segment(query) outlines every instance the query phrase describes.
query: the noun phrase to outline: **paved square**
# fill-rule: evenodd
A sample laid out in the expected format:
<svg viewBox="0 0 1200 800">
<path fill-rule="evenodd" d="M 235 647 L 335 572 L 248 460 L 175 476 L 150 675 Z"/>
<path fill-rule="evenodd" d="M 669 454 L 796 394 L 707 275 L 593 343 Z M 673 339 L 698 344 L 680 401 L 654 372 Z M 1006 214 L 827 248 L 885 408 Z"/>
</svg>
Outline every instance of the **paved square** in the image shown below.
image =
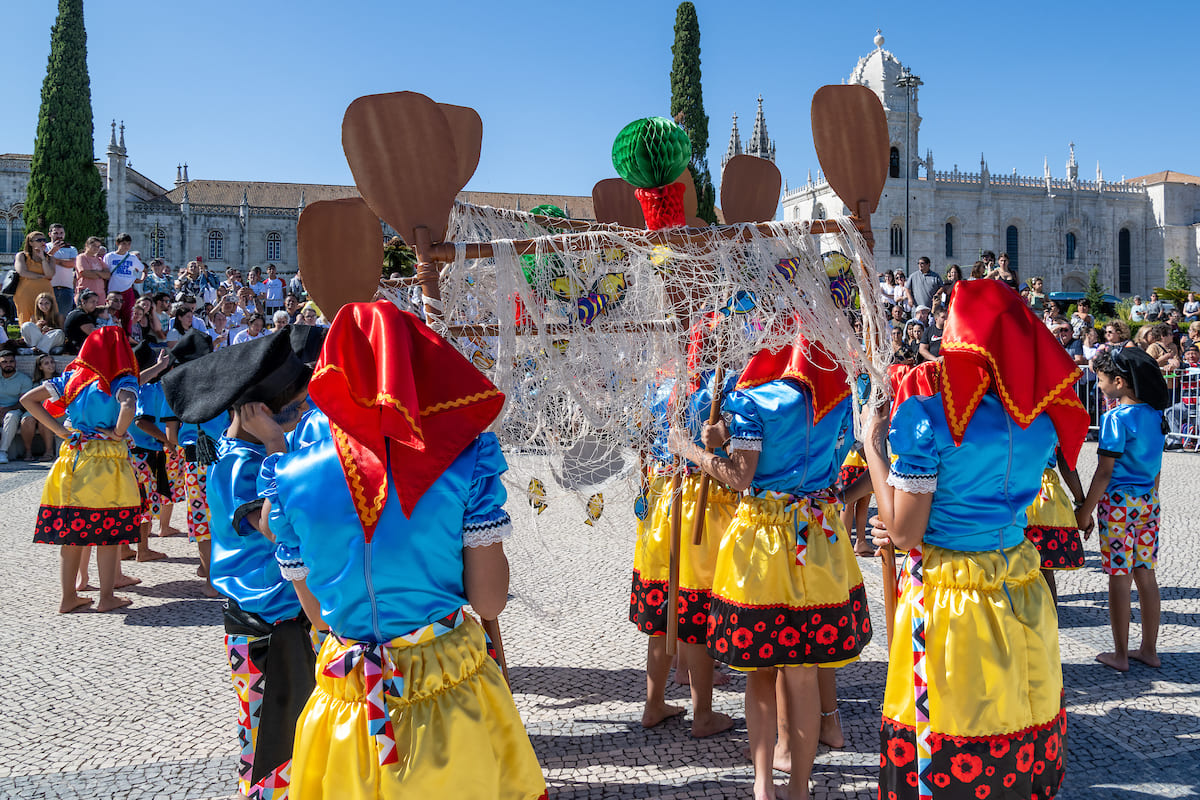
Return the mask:
<svg viewBox="0 0 1200 800">
<path fill-rule="evenodd" d="M 235 798 L 235 700 L 224 655 L 219 601 L 200 596 L 195 550 L 182 536 L 154 542 L 171 556 L 167 561 L 125 567 L 144 583 L 126 592 L 134 606 L 111 614 L 57 615 L 57 552 L 29 541 L 47 465 L 0 466 L 0 599 L 11 621 L 0 633 L 4 664 L 4 712 L 0 717 L 0 798 Z M 547 485 L 549 509 L 537 518 L 518 489 L 508 503 L 518 531 L 507 547 L 512 564 L 512 598 L 501 620 L 517 702 L 555 798 L 749 798 L 753 773 L 741 753 L 747 744 L 742 708 L 743 679 L 736 675 L 716 693 L 715 706 L 740 720 L 733 733 L 698 742 L 687 737 L 687 722 L 678 718 L 648 732 L 638 725 L 644 690 L 645 639 L 626 620 L 633 538 L 632 495 L 626 486 L 605 487 L 605 513 L 595 528 L 585 524 L 584 500 L 557 490 L 551 471 L 514 459 L 512 486 L 524 486 L 534 473 Z M 1089 542 L 1086 568 L 1059 576 L 1061 641 L 1069 716 L 1069 762 L 1063 799 L 1200 796 L 1200 558 L 1200 456 L 1170 453 L 1164 455 L 1162 548 L 1158 574 L 1163 596 L 1162 670 L 1136 665 L 1123 676 L 1092 661 L 1097 652 L 1112 647 L 1096 537 Z M 821 748 L 813 775 L 817 798 L 874 798 L 877 772 L 880 707 L 886 668 L 879 566 L 862 563 L 878 634 L 859 662 L 839 671 L 839 693 L 848 746 L 839 752 Z M 1080 463 L 1085 486 L 1095 466 L 1095 445 L 1088 444 Z M 687 705 L 687 687 L 673 687 L 668 698 Z"/>
</svg>

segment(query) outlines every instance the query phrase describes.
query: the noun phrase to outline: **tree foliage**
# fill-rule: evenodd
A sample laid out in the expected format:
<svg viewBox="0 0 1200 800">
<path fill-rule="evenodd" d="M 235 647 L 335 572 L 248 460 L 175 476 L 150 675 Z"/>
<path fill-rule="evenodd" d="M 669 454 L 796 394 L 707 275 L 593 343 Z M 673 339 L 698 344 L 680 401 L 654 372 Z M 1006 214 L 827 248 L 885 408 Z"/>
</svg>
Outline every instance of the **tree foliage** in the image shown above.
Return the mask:
<svg viewBox="0 0 1200 800">
<path fill-rule="evenodd" d="M 687 130 L 692 146 L 692 156 L 689 167 L 696 189 L 698 204 L 698 216 L 711 224 L 716 222 L 715 193 L 707 161 L 708 141 L 708 118 L 703 109 L 701 81 L 700 33 L 696 9 L 692 2 L 681 2 L 677 9 L 674 44 L 671 49 L 673 58 L 670 76 L 671 92 L 671 115 Z"/>
<path fill-rule="evenodd" d="M 414 275 L 417 258 L 415 252 L 398 236 L 393 236 L 385 246 L 381 272 L 382 278 L 389 278 L 392 274 L 397 273 L 402 277 L 410 277 Z"/>
<path fill-rule="evenodd" d="M 1168 263 L 1166 289 L 1174 295 L 1186 297 L 1187 293 L 1191 291 L 1191 279 L 1187 267 L 1175 258 L 1169 258 Z"/>
<path fill-rule="evenodd" d="M 108 224 L 105 194 L 94 160 L 94 135 L 82 0 L 60 0 L 58 16 L 51 32 L 48 66 L 41 93 L 41 102 L 24 213 L 25 229 L 45 231 L 51 223 L 63 223 L 71 242 L 81 244 L 88 236 L 106 237 Z"/>
<path fill-rule="evenodd" d="M 1103 297 L 1105 293 L 1105 287 L 1100 283 L 1099 276 L 1099 267 L 1093 267 L 1089 271 L 1087 284 L 1085 290 L 1085 297 L 1089 302 L 1090 306 L 1094 311 L 1103 308 Z"/>
</svg>

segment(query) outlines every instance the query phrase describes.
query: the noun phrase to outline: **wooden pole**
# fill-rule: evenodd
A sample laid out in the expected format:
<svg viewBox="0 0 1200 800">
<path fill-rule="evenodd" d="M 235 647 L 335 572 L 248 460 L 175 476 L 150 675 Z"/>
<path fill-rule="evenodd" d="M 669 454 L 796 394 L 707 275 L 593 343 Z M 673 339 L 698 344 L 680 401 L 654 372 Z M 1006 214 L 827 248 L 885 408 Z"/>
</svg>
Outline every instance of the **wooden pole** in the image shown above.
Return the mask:
<svg viewBox="0 0 1200 800">
<path fill-rule="evenodd" d="M 666 649 L 668 656 L 674 656 L 677 650 L 678 630 L 678 606 L 682 513 L 682 478 L 683 468 L 682 459 L 676 458 L 676 469 L 671 481 L 672 502 L 671 506 L 670 551 L 667 612 Z"/>
</svg>

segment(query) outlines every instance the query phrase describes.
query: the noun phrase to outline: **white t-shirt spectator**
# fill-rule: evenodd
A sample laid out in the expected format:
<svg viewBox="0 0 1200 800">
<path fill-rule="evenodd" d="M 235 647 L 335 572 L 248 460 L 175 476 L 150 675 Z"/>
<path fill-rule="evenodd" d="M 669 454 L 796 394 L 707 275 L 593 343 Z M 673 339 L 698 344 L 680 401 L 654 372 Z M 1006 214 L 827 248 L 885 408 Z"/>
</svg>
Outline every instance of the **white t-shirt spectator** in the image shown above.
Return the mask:
<svg viewBox="0 0 1200 800">
<path fill-rule="evenodd" d="M 51 286 L 74 289 L 75 271 L 74 262 L 78 254 L 77 249 L 65 243 L 51 254 L 53 259 L 69 259 L 72 263 L 70 267 L 66 267 L 56 264 L 55 273 L 51 280 Z M 47 242 L 47 252 L 51 251 L 52 244 Z"/>
<path fill-rule="evenodd" d="M 265 299 L 266 303 L 272 306 L 283 304 L 284 294 L 284 285 L 282 279 L 277 278 L 273 279 L 267 279 L 263 283 Z"/>
<path fill-rule="evenodd" d="M 104 257 L 104 262 L 111 273 L 107 287 L 109 292 L 123 292 L 129 289 L 144 276 L 145 268 L 138 258 L 130 252 L 122 256 L 114 252 L 109 252 Z"/>
<path fill-rule="evenodd" d="M 252 336 L 248 328 L 242 330 L 236 335 L 232 341 L 232 344 L 239 344 L 256 339 L 268 334 L 270 332 L 265 329 L 257 336 Z"/>
</svg>

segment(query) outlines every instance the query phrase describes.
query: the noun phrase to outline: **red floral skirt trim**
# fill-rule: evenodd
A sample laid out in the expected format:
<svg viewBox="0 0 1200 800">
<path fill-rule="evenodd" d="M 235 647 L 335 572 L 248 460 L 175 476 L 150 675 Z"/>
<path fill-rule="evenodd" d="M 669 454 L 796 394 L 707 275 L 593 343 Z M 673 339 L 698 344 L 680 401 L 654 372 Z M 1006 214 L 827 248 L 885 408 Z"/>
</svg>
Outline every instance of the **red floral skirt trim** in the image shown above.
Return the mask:
<svg viewBox="0 0 1200 800">
<path fill-rule="evenodd" d="M 842 465 L 839 470 L 838 480 L 836 486 L 840 490 L 844 490 L 862 475 L 868 471 L 868 467 L 856 465 Z"/>
<path fill-rule="evenodd" d="M 1080 534 L 1077 528 L 1065 528 L 1045 526 L 1028 526 L 1025 530 L 1026 537 L 1034 544 L 1038 551 L 1041 569 L 1058 570 L 1069 570 L 1078 569 L 1084 566 L 1085 554 Z"/>
<path fill-rule="evenodd" d="M 1050 798 L 1056 795 L 1064 777 L 1067 745 L 1065 707 L 1053 720 L 1042 726 L 1003 736 L 959 738 L 933 732 L 931 743 L 932 761 L 928 780 L 936 800 L 985 800 L 989 798 Z M 881 743 L 879 797 L 883 800 L 916 800 L 918 779 L 914 728 L 883 717 L 880 735 Z"/>
<path fill-rule="evenodd" d="M 668 581 L 650 581 L 641 579 L 639 572 L 635 570 L 633 576 L 630 603 L 629 620 L 645 634 L 653 636 L 666 635 L 667 623 Z M 711 592 L 680 587 L 677 609 L 679 614 L 678 641 L 691 644 L 705 644 L 711 596 Z"/>
<path fill-rule="evenodd" d="M 834 663 L 855 658 L 873 637 L 864 587 L 861 583 L 852 589 L 846 602 L 823 607 L 793 608 L 785 606 L 759 607 L 739 605 L 716 595 L 711 601 L 707 634 L 707 647 L 714 659 L 738 668 L 759 668 L 785 665 Z"/>
<path fill-rule="evenodd" d="M 80 546 L 102 546 L 137 542 L 139 538 L 139 522 L 142 507 L 93 509 L 89 508 L 59 507 L 42 505 L 38 513 L 33 541 L 42 544 Z"/>
</svg>

